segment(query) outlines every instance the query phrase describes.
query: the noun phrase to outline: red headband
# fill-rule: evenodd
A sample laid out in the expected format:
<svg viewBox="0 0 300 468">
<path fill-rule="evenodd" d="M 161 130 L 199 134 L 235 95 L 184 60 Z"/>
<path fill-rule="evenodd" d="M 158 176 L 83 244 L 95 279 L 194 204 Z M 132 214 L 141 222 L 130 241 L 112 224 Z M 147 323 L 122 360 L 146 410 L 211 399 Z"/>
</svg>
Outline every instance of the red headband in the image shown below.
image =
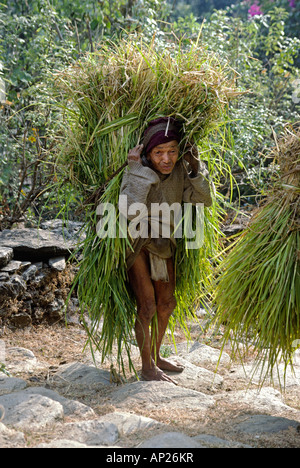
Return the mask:
<svg viewBox="0 0 300 468">
<path fill-rule="evenodd" d="M 172 118 L 163 117 L 154 120 L 150 122 L 148 127 L 145 131 L 144 136 L 144 140 L 143 142 L 146 153 L 148 153 L 156 146 L 175 140 L 179 143 L 181 139 L 179 123 Z"/>
</svg>

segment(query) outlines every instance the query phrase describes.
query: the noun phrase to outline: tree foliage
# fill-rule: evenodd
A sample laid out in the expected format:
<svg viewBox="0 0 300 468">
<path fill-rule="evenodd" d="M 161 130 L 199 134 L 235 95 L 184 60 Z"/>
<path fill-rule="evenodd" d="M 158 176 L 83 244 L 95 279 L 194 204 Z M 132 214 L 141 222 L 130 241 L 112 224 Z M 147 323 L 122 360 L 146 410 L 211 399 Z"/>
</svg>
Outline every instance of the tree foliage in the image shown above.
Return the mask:
<svg viewBox="0 0 300 468">
<path fill-rule="evenodd" d="M 22 1 L 4 0 L 0 6 L 0 75 L 5 84 L 6 96 L 1 93 L 0 126 L 0 198 L 1 206 L 0 216 L 11 217 L 9 225 L 25 211 L 30 218 L 39 215 L 42 206 L 53 212 L 58 211 L 57 196 L 49 200 L 50 188 L 55 181 L 51 135 L 58 132 L 61 116 L 52 106 L 53 99 L 49 83 L 54 72 L 77 60 L 80 55 L 95 50 L 100 41 L 111 38 L 115 40 L 125 34 L 138 32 L 151 39 L 154 34 L 163 41 L 172 42 L 174 35 L 184 43 L 198 39 L 221 60 L 228 62 L 237 74 L 239 86 L 247 92 L 231 109 L 231 121 L 226 138 L 231 141 L 231 147 L 225 155 L 229 164 L 239 176 L 240 189 L 245 196 L 254 195 L 264 189 L 268 168 L 268 161 L 260 155 L 265 149 L 273 144 L 273 132 L 279 133 L 286 122 L 299 120 L 299 40 L 297 36 L 296 22 L 299 17 L 299 1 L 291 7 L 292 0 L 281 0 L 275 4 L 269 0 L 234 2 L 229 8 L 226 1 L 182 2 L 171 0 L 88 0 L 84 2 L 80 0 L 29 0 Z M 249 15 L 249 8 L 256 3 L 263 14 Z M 63 196 L 73 196 L 65 187 Z"/>
<path fill-rule="evenodd" d="M 237 103 L 232 105 L 231 110 L 232 123 L 230 127 L 233 139 L 232 151 L 229 155 L 234 168 L 243 168 L 242 176 L 245 192 L 254 195 L 260 190 L 264 193 L 269 161 L 263 157 L 264 150 L 274 145 L 274 133 L 280 133 L 287 122 L 299 120 L 299 105 L 293 97 L 295 84 L 299 76 L 299 70 L 294 61 L 298 57 L 300 42 L 298 38 L 291 38 L 285 34 L 285 21 L 287 17 L 287 12 L 281 8 L 276 7 L 268 15 L 258 16 L 245 21 L 238 16 L 230 15 L 224 11 L 214 12 L 203 29 L 203 40 L 212 51 L 217 51 L 220 56 L 231 64 L 233 69 L 237 72 L 239 85 L 246 91 L 250 91 Z"/>
<path fill-rule="evenodd" d="M 3 65 L 2 78 L 5 82 L 6 98 L 1 104 L 0 121 L 0 149 L 2 157 L 0 163 L 0 196 L 2 215 L 8 215 L 8 227 L 16 220 L 22 212 L 33 207 L 32 216 L 40 211 L 38 199 L 42 193 L 46 197 L 49 191 L 45 189 L 53 180 L 53 162 L 51 158 L 51 133 L 56 132 L 58 113 L 54 111 L 48 85 L 51 73 L 62 68 L 78 58 L 80 54 L 94 50 L 98 42 L 105 37 L 121 34 L 124 30 L 130 32 L 145 25 L 149 34 L 153 34 L 156 26 L 155 18 L 165 18 L 169 11 L 167 3 L 151 0 L 141 2 L 137 0 L 89 1 L 84 2 L 75 0 L 71 3 L 64 0 L 38 0 L 18 2 L 8 0 L 0 5 L 0 59 Z M 44 199 L 40 206 L 45 206 Z"/>
</svg>

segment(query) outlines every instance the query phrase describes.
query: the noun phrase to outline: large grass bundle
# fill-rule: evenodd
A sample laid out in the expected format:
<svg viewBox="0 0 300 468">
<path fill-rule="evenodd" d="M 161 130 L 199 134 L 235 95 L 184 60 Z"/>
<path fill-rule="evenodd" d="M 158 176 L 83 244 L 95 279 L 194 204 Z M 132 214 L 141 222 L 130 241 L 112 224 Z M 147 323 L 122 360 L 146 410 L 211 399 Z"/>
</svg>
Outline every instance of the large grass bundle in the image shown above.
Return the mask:
<svg viewBox="0 0 300 468">
<path fill-rule="evenodd" d="M 225 327 L 224 344 L 230 337 L 234 350 L 239 351 L 239 342 L 244 342 L 257 352 L 257 363 L 262 368 L 261 381 L 276 368 L 280 357 L 287 366 L 292 359 L 300 333 L 300 132 L 286 128 L 286 133 L 274 150 L 275 164 L 275 175 L 274 184 L 267 198 L 258 211 L 247 228 L 220 265 L 221 271 L 216 292 L 216 300 L 219 310 L 218 319 Z"/>
<path fill-rule="evenodd" d="M 85 198 L 93 202 L 86 206 L 87 238 L 83 247 L 83 257 L 76 283 L 82 311 L 88 309 L 91 320 L 88 330 L 90 339 L 102 353 L 103 358 L 112 352 L 114 341 L 118 346 L 118 361 L 123 365 L 122 352 L 125 348 L 130 361 L 130 348 L 133 326 L 136 317 L 135 304 L 128 290 L 125 256 L 128 240 L 119 237 L 100 239 L 95 232 L 95 202 L 109 202 L 117 206 L 121 180 L 129 149 L 138 144 L 149 121 L 160 116 L 171 116 L 181 121 L 184 127 L 183 149 L 186 143 L 192 139 L 199 145 L 201 158 L 206 160 L 211 171 L 220 174 L 225 167 L 216 148 L 217 134 L 226 120 L 226 112 L 229 100 L 237 95 L 232 70 L 223 66 L 196 43 L 184 51 L 180 44 L 160 47 L 153 42 L 149 45 L 140 40 L 128 39 L 117 43 L 102 44 L 96 52 L 88 55 L 56 77 L 56 85 L 64 100 L 66 113 L 66 137 L 58 161 L 59 167 L 64 170 L 66 176 Z M 213 207 L 205 212 L 206 241 L 201 249 L 185 251 L 185 239 L 179 240 L 176 257 L 177 295 L 178 307 L 170 323 L 171 329 L 178 321 L 185 330 L 187 314 L 193 314 L 193 303 L 199 301 L 205 291 L 209 291 L 212 277 L 210 258 L 214 256 L 217 243 L 219 206 L 217 201 Z M 119 227 L 117 218 L 117 233 Z"/>
</svg>

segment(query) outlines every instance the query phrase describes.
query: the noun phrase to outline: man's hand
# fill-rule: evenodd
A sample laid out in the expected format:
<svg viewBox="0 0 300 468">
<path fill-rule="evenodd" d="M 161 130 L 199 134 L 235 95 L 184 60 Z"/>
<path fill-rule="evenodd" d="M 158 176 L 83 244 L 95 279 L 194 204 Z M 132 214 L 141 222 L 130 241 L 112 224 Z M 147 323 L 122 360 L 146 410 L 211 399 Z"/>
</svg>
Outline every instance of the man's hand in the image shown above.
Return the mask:
<svg viewBox="0 0 300 468">
<path fill-rule="evenodd" d="M 183 157 L 189 164 L 192 171 L 192 175 L 197 175 L 199 166 L 199 163 L 198 150 L 196 145 L 193 145 L 189 146 L 186 152 Z"/>
<path fill-rule="evenodd" d="M 141 156 L 143 149 L 144 145 L 142 144 L 140 145 L 138 145 L 130 150 L 129 149 L 128 158 L 128 162 L 133 161 L 140 162 L 141 164 Z"/>
</svg>

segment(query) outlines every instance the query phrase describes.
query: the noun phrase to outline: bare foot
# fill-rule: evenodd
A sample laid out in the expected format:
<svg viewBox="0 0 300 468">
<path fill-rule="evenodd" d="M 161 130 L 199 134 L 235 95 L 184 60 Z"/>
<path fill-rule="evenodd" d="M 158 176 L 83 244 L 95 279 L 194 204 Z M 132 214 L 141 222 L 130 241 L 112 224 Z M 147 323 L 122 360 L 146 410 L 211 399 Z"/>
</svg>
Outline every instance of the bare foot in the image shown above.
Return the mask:
<svg viewBox="0 0 300 468">
<path fill-rule="evenodd" d="M 142 377 L 147 381 L 165 381 L 173 383 L 173 384 L 178 385 L 178 383 L 170 377 L 165 374 L 162 370 L 155 366 L 154 367 L 147 369 L 143 369 L 142 372 Z"/>
<path fill-rule="evenodd" d="M 156 364 L 161 370 L 173 372 L 181 372 L 184 370 L 184 366 L 178 363 L 172 362 L 160 357 L 157 358 Z"/>
</svg>

